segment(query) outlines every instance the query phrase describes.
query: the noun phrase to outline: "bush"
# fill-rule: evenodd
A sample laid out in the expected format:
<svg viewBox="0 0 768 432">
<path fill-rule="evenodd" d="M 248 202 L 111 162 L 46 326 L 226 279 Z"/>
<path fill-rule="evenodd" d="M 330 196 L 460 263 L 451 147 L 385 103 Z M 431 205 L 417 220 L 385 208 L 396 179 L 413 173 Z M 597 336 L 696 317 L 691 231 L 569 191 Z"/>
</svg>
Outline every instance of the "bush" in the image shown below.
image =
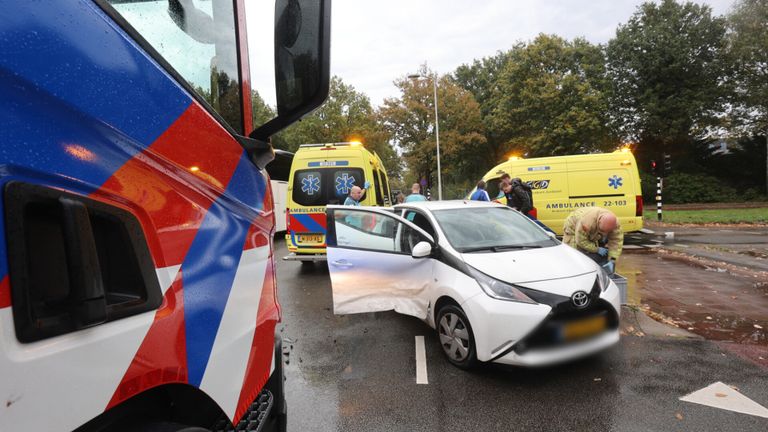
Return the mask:
<svg viewBox="0 0 768 432">
<path fill-rule="evenodd" d="M 696 203 L 765 201 L 766 197 L 755 188 L 741 189 L 727 184 L 715 177 L 699 174 L 676 173 L 664 178 L 662 197 L 663 203 L 674 204 Z M 641 173 L 641 184 L 644 202 L 648 205 L 655 203 L 656 187 L 656 178 L 646 173 Z"/>
</svg>

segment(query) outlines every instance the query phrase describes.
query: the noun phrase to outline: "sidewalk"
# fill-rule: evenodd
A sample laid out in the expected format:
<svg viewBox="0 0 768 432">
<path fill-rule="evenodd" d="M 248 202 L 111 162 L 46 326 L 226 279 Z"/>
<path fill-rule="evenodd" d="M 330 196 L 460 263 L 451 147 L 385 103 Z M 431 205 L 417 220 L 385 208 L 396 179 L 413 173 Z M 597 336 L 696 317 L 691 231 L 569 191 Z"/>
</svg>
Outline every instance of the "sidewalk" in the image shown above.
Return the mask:
<svg viewBox="0 0 768 432">
<path fill-rule="evenodd" d="M 617 272 L 628 278 L 628 302 L 658 321 L 675 326 L 713 341 L 726 350 L 768 369 L 768 226 L 764 225 L 674 225 L 655 222 L 647 224 L 643 233 L 630 233 L 625 236 L 625 250 L 618 262 Z"/>
</svg>

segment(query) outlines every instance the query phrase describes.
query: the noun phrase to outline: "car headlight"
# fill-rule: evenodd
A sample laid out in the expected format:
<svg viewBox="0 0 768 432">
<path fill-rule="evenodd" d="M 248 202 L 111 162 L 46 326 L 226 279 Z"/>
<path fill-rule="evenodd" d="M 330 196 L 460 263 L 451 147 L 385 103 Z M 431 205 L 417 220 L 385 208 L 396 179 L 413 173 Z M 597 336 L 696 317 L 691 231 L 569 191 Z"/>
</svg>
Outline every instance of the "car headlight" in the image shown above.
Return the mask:
<svg viewBox="0 0 768 432">
<path fill-rule="evenodd" d="M 601 266 L 597 271 L 597 276 L 600 287 L 603 292 L 607 290 L 611 281 L 611 279 L 607 272 Z"/>
<path fill-rule="evenodd" d="M 519 302 L 532 304 L 536 304 L 536 302 L 512 285 L 506 283 L 491 277 L 469 266 L 467 266 L 472 277 L 474 277 L 485 293 L 490 297 L 502 300 Z"/>
</svg>

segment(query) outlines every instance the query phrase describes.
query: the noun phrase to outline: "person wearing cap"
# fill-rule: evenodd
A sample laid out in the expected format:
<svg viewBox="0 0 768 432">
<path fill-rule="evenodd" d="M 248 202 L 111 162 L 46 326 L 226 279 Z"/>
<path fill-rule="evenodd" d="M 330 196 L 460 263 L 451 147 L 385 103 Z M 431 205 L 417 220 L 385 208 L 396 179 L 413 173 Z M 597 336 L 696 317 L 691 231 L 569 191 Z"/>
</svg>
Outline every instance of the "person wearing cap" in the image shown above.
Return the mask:
<svg viewBox="0 0 768 432">
<path fill-rule="evenodd" d="M 615 272 L 615 263 L 621 254 L 623 243 L 623 231 L 615 214 L 609 210 L 598 207 L 584 207 L 574 211 L 565 219 L 564 228 L 563 243 L 567 244 L 584 253 L 606 269 L 611 274 Z"/>
</svg>

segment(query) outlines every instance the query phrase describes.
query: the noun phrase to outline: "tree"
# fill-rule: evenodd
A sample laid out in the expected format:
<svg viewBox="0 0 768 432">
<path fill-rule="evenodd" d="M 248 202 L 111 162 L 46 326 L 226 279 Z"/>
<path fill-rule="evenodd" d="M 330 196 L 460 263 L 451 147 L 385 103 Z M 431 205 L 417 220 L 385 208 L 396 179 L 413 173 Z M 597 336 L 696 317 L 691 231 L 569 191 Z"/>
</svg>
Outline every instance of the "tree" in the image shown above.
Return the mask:
<svg viewBox="0 0 768 432">
<path fill-rule="evenodd" d="M 672 0 L 662 0 L 660 4 L 649 2 L 641 4 L 627 23 L 619 26 L 615 38 L 609 41 L 607 48 L 608 73 L 612 81 L 611 105 L 615 123 L 625 139 L 639 140 L 639 150 L 646 159 L 660 157 L 661 153 L 678 154 L 688 148 L 695 139 L 705 137 L 709 127 L 718 126 L 728 94 L 728 70 L 724 61 L 726 20 L 711 15 L 710 7 L 687 2 L 682 4 Z"/>
<path fill-rule="evenodd" d="M 494 84 L 489 103 L 491 107 L 486 116 L 486 124 L 501 145 L 497 150 L 505 153 L 515 151 L 532 156 L 548 156 L 590 152 L 609 149 L 617 145 L 618 139 L 608 126 L 608 107 L 605 91 L 607 87 L 603 54 L 600 48 L 582 39 L 569 42 L 559 37 L 541 34 L 530 43 L 518 43 L 507 55 L 507 59 Z"/>
<path fill-rule="evenodd" d="M 730 50 L 731 57 L 735 63 L 736 89 L 736 98 L 735 103 L 738 122 L 747 135 L 762 136 L 768 151 L 768 0 L 739 0 L 728 17 Z M 766 161 L 766 192 L 768 192 L 768 155 Z"/>
<path fill-rule="evenodd" d="M 256 90 L 251 90 L 252 114 L 253 126 L 256 128 L 264 124 L 276 116 L 275 110 L 266 103 Z"/>
<path fill-rule="evenodd" d="M 383 126 L 379 124 L 377 114 L 371 105 L 369 98 L 364 94 L 355 90 L 353 86 L 345 84 L 340 78 L 334 76 L 331 81 L 328 98 L 323 105 L 308 116 L 277 134 L 274 141 L 276 146 L 286 150 L 295 152 L 301 144 L 314 143 L 329 143 L 356 140 L 363 142 L 366 148 L 377 153 L 381 158 L 390 177 L 398 177 L 401 169 L 399 157 L 389 142 L 389 135 Z"/>
<path fill-rule="evenodd" d="M 400 98 L 386 98 L 379 112 L 382 123 L 402 150 L 410 173 L 416 177 L 411 181 L 417 181 L 424 177 L 431 187 L 436 179 L 436 144 L 434 126 L 434 100 L 432 79 L 438 79 L 438 110 L 440 130 L 441 166 L 444 183 L 463 183 L 467 181 L 475 182 L 489 165 L 489 160 L 485 138 L 482 133 L 482 126 L 479 106 L 470 93 L 457 85 L 447 76 L 439 77 L 422 65 L 420 75 L 431 77 L 426 80 L 417 80 L 403 77 L 395 81 L 395 85 L 401 90 Z"/>
<path fill-rule="evenodd" d="M 487 148 L 492 153 L 491 160 L 497 162 L 501 160 L 505 153 L 505 137 L 498 133 L 490 122 L 491 117 L 489 115 L 494 109 L 498 91 L 499 76 L 509 60 L 510 52 L 499 51 L 496 55 L 473 61 L 472 65 L 460 65 L 453 74 L 453 80 L 463 88 L 471 92 L 480 107 L 484 130 L 484 134 L 487 140 Z"/>
</svg>

